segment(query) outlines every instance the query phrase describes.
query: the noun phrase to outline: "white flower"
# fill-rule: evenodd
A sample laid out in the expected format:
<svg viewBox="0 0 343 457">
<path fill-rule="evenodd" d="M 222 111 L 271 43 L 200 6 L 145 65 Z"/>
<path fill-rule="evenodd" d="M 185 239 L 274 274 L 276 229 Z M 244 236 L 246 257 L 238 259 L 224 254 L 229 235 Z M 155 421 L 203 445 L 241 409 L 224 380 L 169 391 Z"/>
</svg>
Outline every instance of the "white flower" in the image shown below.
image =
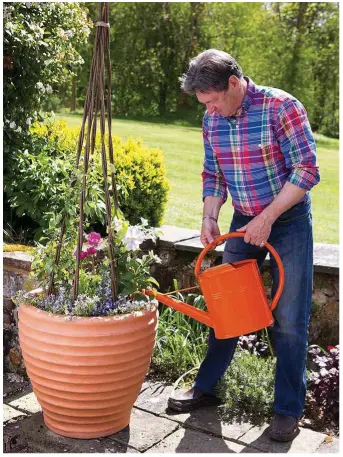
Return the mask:
<svg viewBox="0 0 343 457">
<path fill-rule="evenodd" d="M 9 30 L 9 31 L 13 31 L 15 27 L 15 25 L 11 22 L 7 22 L 5 26 L 5 28 Z"/>
<path fill-rule="evenodd" d="M 70 30 L 69 30 L 65 32 L 65 36 L 67 36 L 67 38 L 71 38 L 73 36 L 73 32 Z"/>
<path fill-rule="evenodd" d="M 122 220 L 121 220 L 115 216 L 113 219 L 114 227 L 114 228 L 116 231 L 120 231 L 122 229 L 123 225 L 123 224 Z"/>
<path fill-rule="evenodd" d="M 26 120 L 26 124 L 29 125 L 31 125 L 32 121 L 32 118 L 30 117 Z"/>
<path fill-rule="evenodd" d="M 144 241 L 144 233 L 135 226 L 130 226 L 124 238 L 123 237 L 123 242 L 125 246 L 128 251 L 133 251 L 139 249 L 140 244 Z"/>
<path fill-rule="evenodd" d="M 36 86 L 40 91 L 44 93 L 45 92 L 45 88 L 42 82 L 38 82 L 37 81 Z"/>
<path fill-rule="evenodd" d="M 45 86 L 45 89 L 48 94 L 49 94 L 53 93 L 53 89 L 52 88 L 49 84 Z"/>
<path fill-rule="evenodd" d="M 18 128 L 15 130 L 19 133 L 23 132 L 22 131 L 22 129 L 19 125 Z"/>
<path fill-rule="evenodd" d="M 62 29 L 60 29 L 58 33 L 59 37 L 63 39 L 63 40 L 67 40 L 68 38 L 67 33 Z"/>
<path fill-rule="evenodd" d="M 148 225 L 148 221 L 142 217 L 141 218 L 141 223 L 143 227 L 144 227 Z"/>
<path fill-rule="evenodd" d="M 9 119 L 5 119 L 5 121 L 6 123 L 10 123 L 10 120 Z"/>
<path fill-rule="evenodd" d="M 10 124 L 10 128 L 13 129 L 15 129 L 17 127 L 14 121 L 13 120 Z"/>
</svg>

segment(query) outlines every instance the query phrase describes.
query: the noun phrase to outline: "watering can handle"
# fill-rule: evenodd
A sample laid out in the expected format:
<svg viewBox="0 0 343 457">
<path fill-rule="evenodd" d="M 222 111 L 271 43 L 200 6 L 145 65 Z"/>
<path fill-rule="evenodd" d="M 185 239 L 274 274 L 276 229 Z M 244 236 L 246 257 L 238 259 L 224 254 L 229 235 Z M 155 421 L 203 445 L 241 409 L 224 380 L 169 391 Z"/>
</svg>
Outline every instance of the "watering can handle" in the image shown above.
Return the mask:
<svg viewBox="0 0 343 457">
<path fill-rule="evenodd" d="M 230 238 L 244 237 L 246 235 L 241 232 L 234 232 L 226 234 L 217 237 L 214 241 L 205 247 L 200 254 L 197 260 L 195 267 L 195 276 L 198 278 L 200 274 L 201 264 L 206 254 L 214 247 L 219 243 Z M 278 288 L 271 304 L 271 312 L 275 308 L 277 304 L 283 290 L 284 284 L 284 270 L 282 262 L 276 250 L 267 242 L 264 247 L 268 249 L 273 256 L 276 261 L 279 271 L 279 283 Z"/>
</svg>

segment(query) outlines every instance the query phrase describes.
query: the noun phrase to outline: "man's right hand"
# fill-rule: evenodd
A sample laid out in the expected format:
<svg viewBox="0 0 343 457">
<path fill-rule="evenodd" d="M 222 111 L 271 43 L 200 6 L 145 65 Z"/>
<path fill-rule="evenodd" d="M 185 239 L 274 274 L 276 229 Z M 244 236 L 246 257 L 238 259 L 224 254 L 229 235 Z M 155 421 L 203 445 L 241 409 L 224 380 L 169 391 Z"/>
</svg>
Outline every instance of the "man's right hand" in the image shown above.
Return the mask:
<svg viewBox="0 0 343 457">
<path fill-rule="evenodd" d="M 206 217 L 203 221 L 202 226 L 200 239 L 204 247 L 213 242 L 216 237 L 220 236 L 220 231 L 217 222 L 211 219 L 207 218 Z"/>
</svg>

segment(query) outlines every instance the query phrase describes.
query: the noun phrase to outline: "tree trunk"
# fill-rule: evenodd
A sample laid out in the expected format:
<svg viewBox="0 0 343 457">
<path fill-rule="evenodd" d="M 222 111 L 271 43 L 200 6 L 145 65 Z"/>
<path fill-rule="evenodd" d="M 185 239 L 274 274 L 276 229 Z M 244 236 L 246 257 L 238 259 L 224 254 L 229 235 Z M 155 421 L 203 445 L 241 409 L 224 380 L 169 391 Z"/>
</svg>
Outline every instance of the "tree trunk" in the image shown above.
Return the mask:
<svg viewBox="0 0 343 457">
<path fill-rule="evenodd" d="M 288 74 L 287 81 L 288 79 L 288 89 L 291 93 L 296 87 L 297 80 L 299 76 L 299 61 L 301 53 L 302 41 L 305 30 L 305 15 L 308 7 L 308 3 L 298 2 L 298 10 L 296 26 L 296 39 L 294 44 L 292 56 L 290 61 L 287 74 Z"/>
<path fill-rule="evenodd" d="M 70 107 L 71 111 L 75 111 L 76 109 L 76 76 L 73 76 L 72 79 L 72 91 Z"/>
</svg>

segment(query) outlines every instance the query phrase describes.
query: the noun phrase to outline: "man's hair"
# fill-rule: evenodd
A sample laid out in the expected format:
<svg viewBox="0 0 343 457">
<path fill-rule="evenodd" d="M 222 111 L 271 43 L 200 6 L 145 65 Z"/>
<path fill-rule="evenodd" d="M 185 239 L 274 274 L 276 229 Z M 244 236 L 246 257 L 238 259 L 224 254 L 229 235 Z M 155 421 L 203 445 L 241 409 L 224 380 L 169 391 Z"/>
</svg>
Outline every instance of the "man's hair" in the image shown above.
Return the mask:
<svg viewBox="0 0 343 457">
<path fill-rule="evenodd" d="M 210 49 L 201 53 L 190 61 L 189 67 L 188 71 L 179 78 L 181 85 L 181 89 L 188 94 L 193 94 L 197 92 L 201 92 L 204 93 L 213 90 L 219 92 L 228 89 L 228 78 L 233 75 L 239 78 L 243 77 L 243 73 L 241 67 L 232 56 L 222 51 L 214 49 Z"/>
</svg>

